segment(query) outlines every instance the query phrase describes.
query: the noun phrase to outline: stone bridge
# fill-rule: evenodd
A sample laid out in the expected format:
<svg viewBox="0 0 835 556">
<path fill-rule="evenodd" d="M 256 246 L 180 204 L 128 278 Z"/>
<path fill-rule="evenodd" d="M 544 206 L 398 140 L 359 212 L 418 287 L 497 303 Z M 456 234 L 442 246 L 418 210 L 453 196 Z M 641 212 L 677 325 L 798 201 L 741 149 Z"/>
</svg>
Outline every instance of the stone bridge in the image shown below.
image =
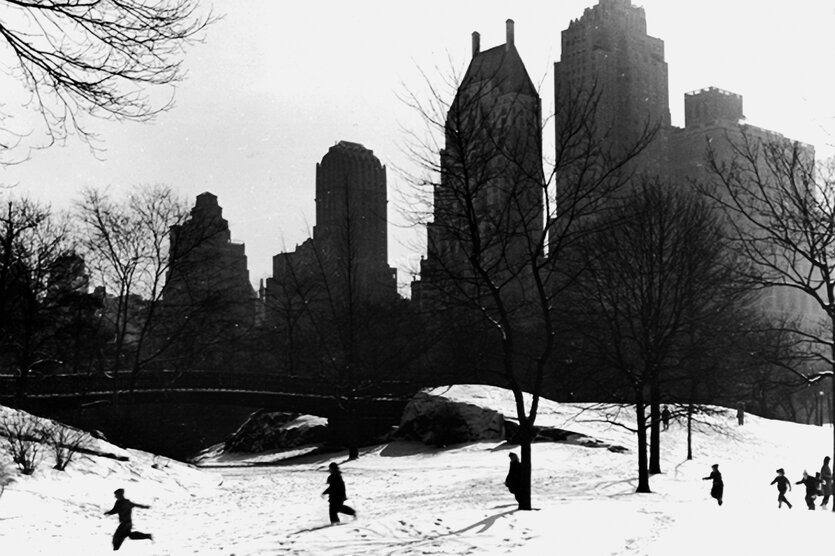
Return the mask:
<svg viewBox="0 0 835 556">
<path fill-rule="evenodd" d="M 222 404 L 259 408 L 276 411 L 295 412 L 331 418 L 350 413 L 364 419 L 397 420 L 408 399 L 420 387 L 410 383 L 394 381 L 380 381 L 363 383 L 352 389 L 340 388 L 322 378 L 296 377 L 268 374 L 203 371 L 143 371 L 138 373 L 124 372 L 97 374 L 61 374 L 30 376 L 24 378 L 8 375 L 0 375 L 0 404 L 30 409 L 84 406 L 99 403 L 116 403 L 120 401 L 145 402 L 193 402 L 208 405 Z"/>
</svg>

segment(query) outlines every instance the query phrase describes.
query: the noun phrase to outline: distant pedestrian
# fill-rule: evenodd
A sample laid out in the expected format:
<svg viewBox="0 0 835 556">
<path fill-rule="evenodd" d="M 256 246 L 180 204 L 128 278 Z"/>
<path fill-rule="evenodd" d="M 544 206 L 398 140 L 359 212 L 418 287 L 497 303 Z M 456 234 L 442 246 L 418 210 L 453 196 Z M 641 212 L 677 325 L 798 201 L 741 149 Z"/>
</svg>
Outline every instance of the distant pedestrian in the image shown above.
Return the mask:
<svg viewBox="0 0 835 556">
<path fill-rule="evenodd" d="M 505 480 L 505 485 L 514 496 L 517 502 L 521 504 L 520 495 L 522 479 L 522 473 L 521 464 L 516 453 L 510 452 L 509 457 L 510 461 L 508 474 Z"/>
<path fill-rule="evenodd" d="M 829 465 L 830 457 L 826 456 L 823 461 L 820 473 L 821 477 L 821 487 L 823 498 L 820 506 L 826 509 L 832 492 L 832 472 Z"/>
<path fill-rule="evenodd" d="M 744 426 L 745 408 L 744 404 L 740 404 L 738 407 L 737 412 L 738 426 Z"/>
<path fill-rule="evenodd" d="M 135 507 L 147 509 L 151 506 L 135 503 L 124 497 L 124 489 L 120 488 L 114 491 L 116 501 L 112 509 L 106 512 L 105 515 L 119 514 L 119 525 L 114 533 L 112 540 L 113 550 L 118 550 L 126 538 L 137 540 L 153 540 L 153 536 L 149 534 L 138 532 L 132 530 L 132 509 Z"/>
<path fill-rule="evenodd" d="M 712 471 L 708 477 L 703 478 L 703 480 L 712 480 L 712 487 L 710 493 L 711 497 L 715 498 L 720 506 L 723 504 L 723 497 L 724 485 L 721 474 L 718 469 L 718 464 L 712 464 Z"/>
<path fill-rule="evenodd" d="M 791 483 L 785 476 L 784 468 L 781 468 L 776 471 L 777 475 L 770 484 L 772 485 L 776 483 L 778 490 L 778 508 L 780 508 L 784 502 L 790 510 L 793 506 L 785 497 L 786 490 L 791 491 Z"/>
<path fill-rule="evenodd" d="M 670 418 L 671 414 L 667 406 L 664 406 L 661 413 L 661 417 L 663 425 L 663 430 L 668 430 L 670 422 Z"/>
<path fill-rule="evenodd" d="M 803 484 L 806 488 L 805 501 L 809 510 L 815 510 L 815 500 L 818 488 L 818 480 L 814 477 L 810 476 L 804 469 L 803 474 L 803 478 L 794 484 Z"/>
<path fill-rule="evenodd" d="M 329 470 L 330 474 L 327 480 L 328 486 L 322 494 L 322 496 L 328 495 L 329 499 L 329 515 L 331 524 L 340 523 L 338 513 L 342 513 L 356 517 L 355 510 L 343 504 L 347 498 L 345 485 L 341 475 L 340 470 L 336 462 L 329 463 Z"/>
</svg>

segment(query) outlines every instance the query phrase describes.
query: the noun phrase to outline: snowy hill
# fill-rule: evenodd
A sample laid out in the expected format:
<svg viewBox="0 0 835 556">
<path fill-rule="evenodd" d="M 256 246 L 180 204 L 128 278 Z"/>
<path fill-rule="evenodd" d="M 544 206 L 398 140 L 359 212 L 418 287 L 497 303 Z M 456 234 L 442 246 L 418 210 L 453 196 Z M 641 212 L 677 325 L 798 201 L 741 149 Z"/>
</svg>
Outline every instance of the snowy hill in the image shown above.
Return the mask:
<svg viewBox="0 0 835 556">
<path fill-rule="evenodd" d="M 3 554 L 39 554 L 86 555 L 112 553 L 109 543 L 117 519 L 100 515 L 112 506 L 112 489 L 123 486 L 128 497 L 153 508 L 134 510 L 134 528 L 154 534 L 156 542 L 127 540 L 120 553 L 149 555 L 402 554 L 471 554 L 668 555 L 789 554 L 822 549 L 834 513 L 805 511 L 800 484 L 788 496 L 795 509 L 777 509 L 777 490 L 769 484 L 779 466 L 794 483 L 805 469 L 814 472 L 831 448 L 832 429 L 748 417 L 741 428 L 730 410 L 712 417 L 694 435 L 694 461 L 685 461 L 686 435 L 683 425 L 674 422 L 662 438 L 662 474 L 651 478 L 652 494 L 634 495 L 637 462 L 633 434 L 611 421 L 607 411 L 587 405 L 567 405 L 543 401 L 538 424 L 570 430 L 629 450 L 621 453 L 570 443 L 536 443 L 533 449 L 533 502 L 538 511 L 519 512 L 503 484 L 512 447 L 501 441 L 485 441 L 436 450 L 417 443 L 397 442 L 368 449 L 353 463 L 342 457 L 304 456 L 289 464 L 248 466 L 246 459 L 237 459 L 233 466 L 199 470 L 174 462 L 157 460 L 151 455 L 127 449 L 128 463 L 97 457 L 72 465 L 65 474 L 45 467 L 31 477 L 18 476 L 0 499 L 0 544 Z M 338 527 L 328 527 L 327 504 L 321 497 L 330 460 L 340 462 L 349 495 L 347 503 L 358 510 L 360 518 Z M 505 390 L 479 386 L 458 386 L 434 391 L 448 397 L 513 416 L 512 396 Z M 710 481 L 701 481 L 718 462 L 726 483 L 725 503 L 721 508 L 709 497 Z M 626 409 L 616 418 L 631 425 L 633 413 Z"/>
</svg>

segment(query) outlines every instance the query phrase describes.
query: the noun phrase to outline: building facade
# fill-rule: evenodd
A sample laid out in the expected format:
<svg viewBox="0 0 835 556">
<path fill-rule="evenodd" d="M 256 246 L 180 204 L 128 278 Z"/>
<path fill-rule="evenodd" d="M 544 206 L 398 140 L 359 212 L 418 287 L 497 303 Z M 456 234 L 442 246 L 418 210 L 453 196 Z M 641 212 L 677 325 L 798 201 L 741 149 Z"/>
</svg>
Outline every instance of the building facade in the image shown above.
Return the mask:
<svg viewBox="0 0 835 556">
<path fill-rule="evenodd" d="M 420 280 L 412 283 L 412 298 L 420 304 L 432 304 L 445 288 L 444 283 L 454 276 L 460 282 L 467 282 L 473 257 L 477 257 L 484 267 L 516 276 L 527 261 L 531 247 L 543 233 L 543 181 L 541 137 L 541 101 L 515 45 L 514 21 L 506 20 L 506 43 L 484 51 L 480 50 L 480 35 L 474 32 L 472 38 L 472 59 L 446 116 L 444 148 L 440 154 L 439 181 L 433 185 L 433 220 L 427 226 L 427 256 L 421 261 Z M 477 246 L 469 233 L 476 228 L 480 239 Z"/>
<path fill-rule="evenodd" d="M 293 302 L 294 297 L 299 304 L 314 299 L 344 302 L 348 300 L 358 303 L 387 303 L 397 299 L 397 270 L 388 265 L 386 168 L 370 150 L 358 143 L 340 141 L 332 146 L 316 166 L 316 221 L 312 236 L 291 252 L 281 253 L 273 257 L 273 276 L 267 279 L 265 294 L 268 319 L 276 320 L 281 307 Z"/>
</svg>

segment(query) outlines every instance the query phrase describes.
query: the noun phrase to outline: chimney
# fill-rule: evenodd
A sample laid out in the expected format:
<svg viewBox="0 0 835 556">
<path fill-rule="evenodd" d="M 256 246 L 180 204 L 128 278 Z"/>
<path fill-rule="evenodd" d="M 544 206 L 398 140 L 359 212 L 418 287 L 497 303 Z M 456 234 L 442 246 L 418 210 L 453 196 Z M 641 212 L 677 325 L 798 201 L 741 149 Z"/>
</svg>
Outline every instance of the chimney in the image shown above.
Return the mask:
<svg viewBox="0 0 835 556">
<path fill-rule="evenodd" d="M 476 30 L 472 34 L 472 56 L 475 57 L 480 51 L 480 35 Z"/>
<path fill-rule="evenodd" d="M 515 46 L 514 43 L 514 21 L 511 19 L 506 19 L 506 49 L 510 50 L 510 48 Z"/>
</svg>

